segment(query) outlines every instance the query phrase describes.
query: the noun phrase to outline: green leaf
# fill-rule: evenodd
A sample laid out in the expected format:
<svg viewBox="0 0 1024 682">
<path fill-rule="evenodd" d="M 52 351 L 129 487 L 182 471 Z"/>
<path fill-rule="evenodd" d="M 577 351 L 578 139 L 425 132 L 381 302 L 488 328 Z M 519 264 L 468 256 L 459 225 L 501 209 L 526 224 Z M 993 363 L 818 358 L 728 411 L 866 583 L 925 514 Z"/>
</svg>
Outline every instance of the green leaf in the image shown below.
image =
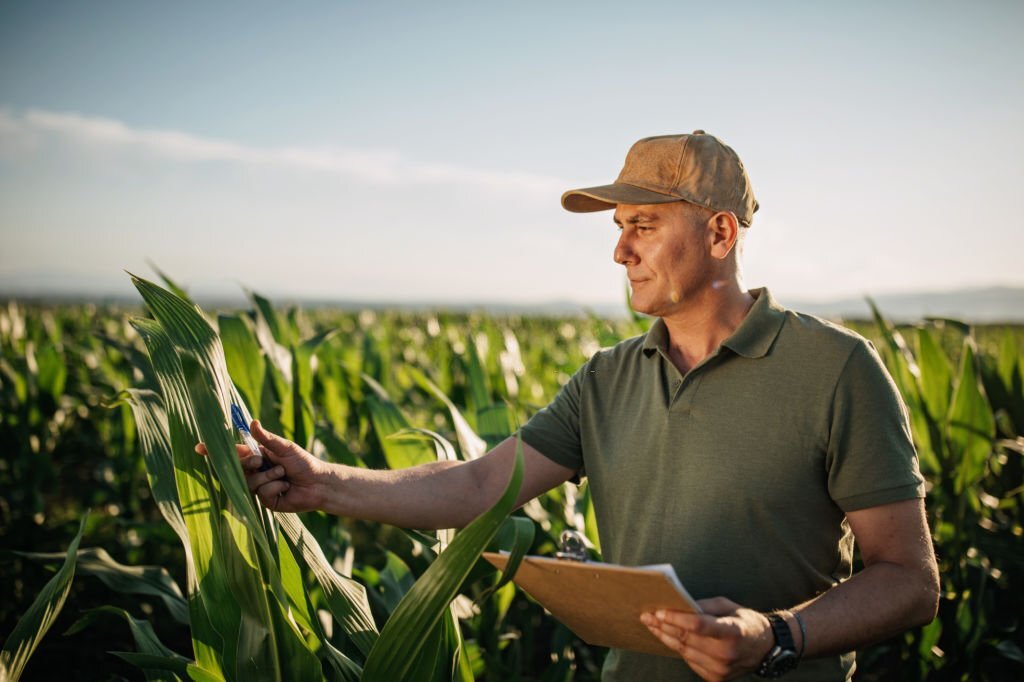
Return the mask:
<svg viewBox="0 0 1024 682">
<path fill-rule="evenodd" d="M 161 388 L 162 406 L 153 400 L 139 403 L 144 419 L 137 422 L 144 447 L 148 442 L 159 451 L 146 455 L 149 459 L 163 456 L 160 451 L 169 439 L 181 512 L 187 531 L 182 540 L 186 555 L 193 647 L 198 666 L 212 674 L 223 675 L 223 670 L 235 670 L 235 648 L 223 643 L 237 641 L 240 618 L 239 607 L 228 586 L 228 578 L 221 552 L 216 551 L 220 541 L 219 500 L 213 489 L 208 462 L 192 450 L 199 439 L 179 359 L 168 336 L 160 323 L 154 320 L 134 319 L 131 324 L 140 334 L 149 351 L 152 364 Z M 166 423 L 166 435 L 161 431 Z"/>
<path fill-rule="evenodd" d="M 434 448 L 419 440 L 402 440 L 389 438 L 394 434 L 410 428 L 411 424 L 402 411 L 391 401 L 383 387 L 371 377 L 363 375 L 364 382 L 370 389 L 366 396 L 366 402 L 374 429 L 380 442 L 388 467 L 392 469 L 401 469 L 436 460 Z"/>
<path fill-rule="evenodd" d="M 192 303 L 192 301 L 186 290 L 181 286 L 175 282 L 172 278 L 159 268 L 151 261 L 146 261 L 149 265 L 172 293 L 187 302 Z"/>
<path fill-rule="evenodd" d="M 388 681 L 406 679 L 429 634 L 436 626 L 456 595 L 461 584 L 500 525 L 514 508 L 522 479 L 523 464 L 522 447 L 518 444 L 514 469 L 504 493 L 494 506 L 458 533 L 448 548 L 432 563 L 397 607 L 383 629 L 364 666 L 364 682 Z"/>
<path fill-rule="evenodd" d="M 964 345 L 960 374 L 953 398 L 948 429 L 949 439 L 953 453 L 959 463 L 956 481 L 956 493 L 962 493 L 984 476 L 986 462 L 992 450 L 995 427 L 995 421 L 977 375 L 975 364 L 975 350 L 969 338 Z"/>
<path fill-rule="evenodd" d="M 321 664 L 288 612 L 290 607 L 275 560 L 278 547 L 271 545 L 238 463 L 228 411 L 231 402 L 242 402 L 228 374 L 220 340 L 200 310 L 150 283 L 135 277 L 134 283 L 172 344 L 178 363 L 162 361 L 168 370 L 161 379 L 166 401 L 180 406 L 181 430 L 197 432 L 210 454 L 206 461 L 215 474 L 204 481 L 211 509 L 209 534 L 215 552 L 210 553 L 221 582 L 214 590 L 206 590 L 205 577 L 197 572 L 204 602 L 229 598 L 238 605 L 224 616 L 207 604 L 206 612 L 226 644 L 224 669 L 229 677 L 241 679 L 311 679 L 322 675 Z"/>
<path fill-rule="evenodd" d="M 71 634 L 81 631 L 103 614 L 111 615 L 124 619 L 129 626 L 136 646 L 142 657 L 138 657 L 130 652 L 112 652 L 144 669 L 147 680 L 176 681 L 185 675 L 189 660 L 165 646 L 159 639 L 149 621 L 134 618 L 126 610 L 110 606 L 103 606 L 85 611 L 85 615 L 73 624 L 66 634 Z M 129 653 L 127 658 L 120 653 Z"/>
<path fill-rule="evenodd" d="M 69 546 L 64 563 L 55 575 L 43 588 L 31 605 L 18 621 L 12 633 L 8 636 L 0 653 L 0 682 L 16 682 L 21 676 L 29 659 L 60 613 L 74 577 L 77 553 L 84 530 L 88 513 L 81 519 L 78 532 Z"/>
<path fill-rule="evenodd" d="M 151 491 L 161 513 L 178 536 L 188 553 L 189 547 L 188 532 L 182 513 L 176 484 L 167 417 L 161 396 L 153 390 L 129 389 L 122 393 L 134 416 Z"/>
<path fill-rule="evenodd" d="M 461 412 L 442 390 L 419 369 L 410 367 L 408 371 L 415 382 L 423 389 L 435 397 L 447 407 L 454 427 L 462 456 L 464 460 L 476 459 L 487 451 L 487 443 L 475 433 Z"/>
<path fill-rule="evenodd" d="M 102 548 L 86 548 L 78 551 L 77 562 L 78 574 L 96 576 L 108 587 L 118 593 L 151 595 L 160 598 L 164 603 L 176 621 L 184 625 L 189 625 L 188 605 L 177 584 L 163 566 L 127 566 L 116 561 Z M 40 553 L 16 552 L 14 553 L 34 560 L 47 561 L 62 558 L 66 555 L 59 553 Z"/>
<path fill-rule="evenodd" d="M 922 393 L 923 401 L 931 418 L 940 423 L 945 421 L 950 405 L 951 388 L 953 384 L 953 370 L 946 356 L 942 351 L 929 329 L 921 328 L 918 332 Z"/>
<path fill-rule="evenodd" d="M 277 312 L 269 300 L 250 290 L 249 296 L 256 308 L 260 317 L 265 321 L 276 342 L 285 348 L 290 347 L 296 340 L 292 327 Z"/>
<path fill-rule="evenodd" d="M 287 537 L 298 559 L 307 570 L 311 572 L 323 591 L 330 612 L 348 636 L 364 654 L 368 654 L 377 638 L 377 630 L 371 614 L 365 587 L 348 577 L 343 576 L 334 570 L 316 539 L 294 514 L 276 513 L 276 518 Z"/>
<path fill-rule="evenodd" d="M 534 541 L 536 529 L 533 520 L 525 517 L 514 516 L 507 518 L 498 533 L 498 547 L 509 552 L 509 556 L 504 570 L 498 583 L 491 590 L 499 589 L 512 580 L 522 560 L 526 556 Z"/>
<path fill-rule="evenodd" d="M 260 415 L 265 369 L 262 351 L 248 320 L 238 315 L 222 315 L 218 316 L 218 326 L 223 345 L 228 371 L 245 402 L 253 414 Z"/>
</svg>

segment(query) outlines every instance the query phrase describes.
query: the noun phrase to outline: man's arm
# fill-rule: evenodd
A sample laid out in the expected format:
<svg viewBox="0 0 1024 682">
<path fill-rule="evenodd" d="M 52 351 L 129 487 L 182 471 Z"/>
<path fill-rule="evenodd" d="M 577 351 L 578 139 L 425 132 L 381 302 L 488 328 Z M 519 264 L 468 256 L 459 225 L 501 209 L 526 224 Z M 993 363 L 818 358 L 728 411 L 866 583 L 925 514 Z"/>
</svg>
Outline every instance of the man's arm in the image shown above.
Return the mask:
<svg viewBox="0 0 1024 682">
<path fill-rule="evenodd" d="M 938 573 L 922 500 L 908 500 L 847 513 L 847 517 L 860 549 L 865 568 L 843 583 L 792 609 L 802 617 L 808 636 L 804 645 L 799 626 L 793 617 L 786 617 L 798 649 L 805 645 L 804 657 L 824 656 L 853 650 L 929 621 L 936 615 L 939 593 Z M 775 642 L 769 624 L 762 614 L 720 597 L 699 602 L 706 613 L 700 616 L 674 611 L 666 611 L 644 616 L 644 623 L 667 645 L 678 652 L 698 674 L 708 680 L 726 680 L 754 671 Z"/>
<path fill-rule="evenodd" d="M 323 462 L 292 442 L 264 430 L 258 422 L 253 422 L 252 434 L 260 444 L 263 454 L 274 466 L 265 472 L 258 471 L 263 458 L 251 456 L 243 445 L 239 451 L 249 487 L 267 507 L 281 511 L 306 511 L 316 509 L 339 515 L 382 522 L 408 528 L 429 529 L 463 527 L 494 504 L 507 485 L 515 460 L 516 438 L 508 438 L 482 457 L 466 462 L 440 461 L 400 470 L 370 470 Z M 524 457 L 523 481 L 518 498 L 519 505 L 568 480 L 575 472 L 554 462 L 524 442 L 522 446 Z"/>
</svg>

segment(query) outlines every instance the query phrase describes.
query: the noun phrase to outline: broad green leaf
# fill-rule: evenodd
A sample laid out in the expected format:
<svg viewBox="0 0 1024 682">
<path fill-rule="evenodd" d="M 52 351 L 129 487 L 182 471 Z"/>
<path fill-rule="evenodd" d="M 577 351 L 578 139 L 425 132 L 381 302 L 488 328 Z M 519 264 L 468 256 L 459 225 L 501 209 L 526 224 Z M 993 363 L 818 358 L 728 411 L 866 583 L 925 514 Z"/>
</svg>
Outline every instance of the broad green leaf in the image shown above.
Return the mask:
<svg viewBox="0 0 1024 682">
<path fill-rule="evenodd" d="M 394 611 L 383 629 L 364 666 L 364 682 L 388 681 L 404 679 L 409 675 L 411 663 L 416 660 L 428 635 L 436 626 L 456 595 L 461 584 L 498 528 L 514 507 L 522 480 L 523 460 L 521 444 L 518 444 L 514 470 L 504 493 L 492 508 L 483 514 L 458 533 L 448 548 L 432 563 Z"/>
<path fill-rule="evenodd" d="M 444 404 L 449 411 L 459 444 L 463 459 L 468 460 L 475 459 L 483 455 L 487 449 L 487 443 L 475 433 L 461 412 L 442 390 L 421 371 L 416 368 L 408 368 L 409 373 L 417 384 L 424 390 L 432 395 Z"/>
<path fill-rule="evenodd" d="M 317 541 L 295 514 L 275 513 L 276 518 L 294 550 L 296 557 L 307 570 L 311 572 L 323 591 L 329 610 L 348 636 L 364 654 L 368 654 L 377 638 L 377 630 L 371 614 L 365 587 L 350 578 L 340 575 L 331 565 Z"/>
<path fill-rule="evenodd" d="M 958 471 L 956 479 L 956 492 L 961 493 L 981 479 L 984 474 L 987 459 L 991 452 L 995 426 L 994 419 L 976 373 L 974 347 L 968 338 L 964 345 L 960 374 L 953 398 L 950 414 L 948 433 L 953 452 L 958 458 Z"/>
<path fill-rule="evenodd" d="M 134 319 L 132 324 L 140 334 L 148 349 L 161 388 L 180 504 L 187 531 L 186 559 L 190 567 L 189 599 L 193 645 L 197 663 L 203 669 L 219 676 L 235 668 L 235 648 L 224 643 L 237 641 L 240 618 L 240 609 L 228 586 L 228 577 L 221 553 L 216 550 L 220 539 L 219 500 L 214 492 L 208 462 L 192 450 L 200 438 L 196 428 L 180 362 L 170 339 L 159 322 L 152 320 Z M 160 423 L 160 414 L 151 419 L 140 423 L 140 433 Z M 153 433 L 149 441 L 159 443 L 159 434 Z M 153 403 L 142 403 L 151 408 Z"/>
<path fill-rule="evenodd" d="M 41 348 L 36 355 L 36 361 L 38 368 L 37 383 L 38 389 L 50 395 L 55 402 L 60 400 L 64 393 L 67 376 L 67 370 L 64 357 L 55 345 L 49 344 Z"/>
<path fill-rule="evenodd" d="M 494 403 L 477 410 L 477 425 L 480 435 L 486 443 L 488 448 L 493 448 L 510 436 L 514 429 L 512 413 L 506 403 Z"/>
<path fill-rule="evenodd" d="M 920 371 L 913 356 L 900 332 L 882 315 L 872 299 L 868 297 L 867 301 L 871 309 L 877 327 L 882 336 L 884 342 L 882 356 L 887 359 L 890 372 L 906 402 L 913 408 L 919 405 L 921 392 L 920 383 Z"/>
<path fill-rule="evenodd" d="M 124 594 L 141 594 L 155 596 L 162 600 L 175 620 L 184 625 L 189 625 L 188 605 L 179 588 L 167 570 L 161 566 L 127 566 L 116 561 L 102 548 L 86 548 L 78 551 L 76 571 L 81 575 L 90 575 L 99 578 L 107 587 L 116 592 Z M 64 553 L 40 553 L 16 552 L 16 554 L 36 560 L 49 561 L 64 558 Z"/>
<path fill-rule="evenodd" d="M 122 394 L 133 412 L 151 491 L 161 513 L 180 539 L 187 552 L 190 552 L 187 528 L 182 513 L 177 491 L 167 416 L 161 396 L 153 390 L 129 389 Z"/>
<path fill-rule="evenodd" d="M 400 440 L 389 437 L 411 427 L 409 420 L 390 399 L 384 389 L 371 377 L 364 375 L 363 380 L 370 389 L 366 396 L 366 402 L 374 429 L 383 450 L 388 467 L 392 469 L 401 469 L 436 460 L 434 448 L 419 440 Z"/>
<path fill-rule="evenodd" d="M 85 611 L 85 615 L 72 625 L 66 634 L 71 634 L 83 630 L 103 614 L 123 618 L 129 626 L 137 649 L 145 658 L 137 657 L 133 660 L 131 655 L 125 659 L 143 668 L 147 681 L 177 681 L 185 674 L 189 660 L 165 646 L 159 639 L 149 621 L 134 618 L 126 610 L 110 606 L 103 606 Z"/>
<path fill-rule="evenodd" d="M 192 303 L 192 301 L 186 290 L 159 268 L 151 261 L 147 261 L 150 266 L 171 292 L 183 300 Z"/>
<path fill-rule="evenodd" d="M 265 321 L 276 342 L 285 348 L 291 346 L 296 340 L 293 330 L 288 321 L 280 316 L 269 300 L 254 292 L 250 291 L 249 296 L 256 308 L 260 317 Z"/>
<path fill-rule="evenodd" d="M 496 591 L 512 580 L 517 571 L 519 566 L 533 544 L 536 530 L 534 523 L 531 519 L 518 516 L 513 516 L 506 519 L 498 533 L 498 547 L 509 552 L 509 556 L 504 570 L 498 583 L 491 589 Z"/>
<path fill-rule="evenodd" d="M 180 680 L 187 679 L 188 669 L 190 662 L 177 656 L 163 656 L 155 654 L 148 654 L 135 652 L 111 651 L 109 653 L 141 669 L 148 681 L 161 680 Z"/>
<path fill-rule="evenodd" d="M 45 585 L 31 605 L 17 622 L 14 629 L 5 641 L 0 656 L 0 682 L 16 682 L 21 676 L 29 659 L 60 613 L 74 577 L 77 552 L 84 530 L 88 513 L 81 520 L 78 532 L 69 546 L 64 563 L 51 580 Z"/>
<path fill-rule="evenodd" d="M 223 315 L 218 316 L 218 326 L 223 345 L 228 371 L 245 402 L 253 414 L 260 415 L 265 369 L 262 351 L 254 333 L 250 328 L 248 320 L 238 315 Z"/>
<path fill-rule="evenodd" d="M 949 408 L 953 382 L 953 371 L 949 361 L 928 329 L 922 327 L 918 332 L 922 393 L 923 401 L 931 418 L 940 423 L 945 421 Z"/>
<path fill-rule="evenodd" d="M 240 679 L 309 679 L 321 675 L 321 665 L 288 613 L 289 606 L 275 562 L 275 549 L 271 547 L 238 462 L 228 412 L 229 403 L 240 400 L 228 375 L 220 341 L 200 310 L 150 283 L 136 278 L 135 283 L 150 309 L 174 343 L 180 367 L 178 384 L 184 384 L 193 422 L 209 453 L 208 461 L 216 476 L 216 482 L 226 499 L 213 508 L 219 511 L 213 531 L 217 559 L 223 563 L 224 577 L 238 606 L 237 636 L 223 639 L 234 643 L 234 675 Z"/>
</svg>

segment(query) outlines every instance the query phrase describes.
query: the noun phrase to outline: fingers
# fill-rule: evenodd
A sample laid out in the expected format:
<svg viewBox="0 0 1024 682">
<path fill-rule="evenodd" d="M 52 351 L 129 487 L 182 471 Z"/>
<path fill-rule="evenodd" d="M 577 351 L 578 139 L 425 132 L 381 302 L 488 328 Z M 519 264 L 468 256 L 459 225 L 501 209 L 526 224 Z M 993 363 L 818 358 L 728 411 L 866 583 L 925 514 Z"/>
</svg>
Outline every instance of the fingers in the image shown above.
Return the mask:
<svg viewBox="0 0 1024 682">
<path fill-rule="evenodd" d="M 699 600 L 697 603 L 705 613 L 718 616 L 731 615 L 742 606 L 724 597 L 717 597 Z"/>
<path fill-rule="evenodd" d="M 257 462 L 253 468 L 259 468 L 263 462 L 263 457 L 253 455 L 249 447 L 244 444 L 235 444 L 237 454 L 243 465 L 243 469 L 247 468 L 245 462 L 251 460 Z M 209 452 L 204 443 L 198 443 L 193 450 L 198 454 L 204 456 L 208 456 Z M 261 446 L 261 454 L 269 459 L 270 452 Z"/>
<path fill-rule="evenodd" d="M 253 468 L 251 463 L 242 463 L 250 467 L 246 472 L 246 479 L 249 490 L 253 493 L 259 492 L 261 488 L 268 484 L 275 483 L 288 482 L 282 480 L 285 476 L 285 470 L 281 465 L 274 466 L 264 471 L 260 470 L 258 463 Z M 261 458 L 251 457 L 250 460 L 263 459 Z"/>
<path fill-rule="evenodd" d="M 731 666 L 736 659 L 734 653 L 718 651 L 717 641 L 704 635 L 697 634 L 696 630 L 677 625 L 661 617 L 666 614 L 687 616 L 691 614 L 668 611 L 666 612 L 646 613 L 641 616 L 641 620 L 656 638 L 687 662 L 690 667 L 705 680 L 724 680 L 734 676 Z M 696 619 L 673 619 L 673 621 L 682 620 L 692 621 L 698 629 L 701 625 Z"/>
<path fill-rule="evenodd" d="M 282 500 L 286 495 L 291 486 L 290 483 L 284 480 L 276 480 L 265 484 L 256 491 L 257 496 L 265 507 L 277 511 L 282 509 Z"/>
<path fill-rule="evenodd" d="M 254 438 L 272 454 L 278 455 L 285 454 L 293 445 L 290 441 L 265 430 L 262 425 L 258 420 L 253 420 L 250 431 Z"/>
</svg>

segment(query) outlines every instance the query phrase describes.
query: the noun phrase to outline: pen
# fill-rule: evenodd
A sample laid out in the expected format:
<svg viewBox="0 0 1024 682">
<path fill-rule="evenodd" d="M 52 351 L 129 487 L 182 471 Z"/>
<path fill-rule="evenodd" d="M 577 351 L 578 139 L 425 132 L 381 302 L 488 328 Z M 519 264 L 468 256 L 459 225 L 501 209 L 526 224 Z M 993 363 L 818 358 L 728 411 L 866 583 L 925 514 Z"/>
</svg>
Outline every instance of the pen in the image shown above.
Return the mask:
<svg viewBox="0 0 1024 682">
<path fill-rule="evenodd" d="M 253 456 L 260 456 L 262 463 L 258 471 L 265 471 L 271 468 L 271 464 L 266 457 L 263 456 L 260 450 L 259 445 L 252 435 L 248 426 L 245 421 L 241 408 L 235 404 L 231 404 L 231 416 L 233 425 L 240 435 L 243 441 L 249 448 Z"/>
</svg>

